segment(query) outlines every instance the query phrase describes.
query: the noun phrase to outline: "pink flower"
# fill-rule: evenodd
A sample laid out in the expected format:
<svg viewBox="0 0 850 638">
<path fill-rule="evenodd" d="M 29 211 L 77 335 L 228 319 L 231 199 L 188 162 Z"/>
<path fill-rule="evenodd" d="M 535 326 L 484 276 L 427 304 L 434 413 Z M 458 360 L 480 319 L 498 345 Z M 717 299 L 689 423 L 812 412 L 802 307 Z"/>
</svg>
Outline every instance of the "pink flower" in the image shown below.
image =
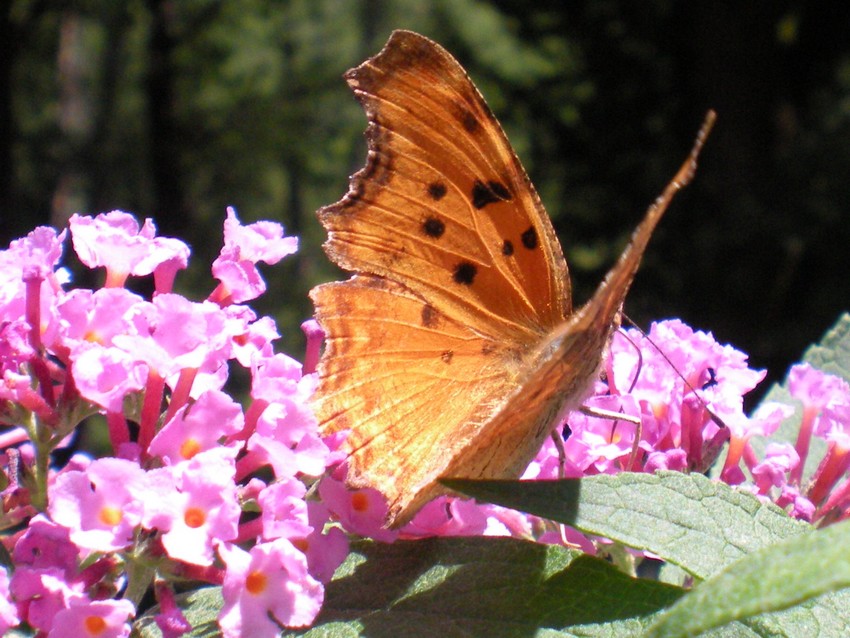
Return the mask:
<svg viewBox="0 0 850 638">
<path fill-rule="evenodd" d="M 130 627 L 128 621 L 135 613 L 135 609 L 132 603 L 126 599 L 118 600 L 87 601 L 81 600 L 72 601 L 69 607 L 57 613 L 52 628 L 48 634 L 48 638 L 124 638 L 130 635 Z"/>
<path fill-rule="evenodd" d="M 802 481 L 803 470 L 807 460 L 812 436 L 816 431 L 822 433 L 831 429 L 829 425 L 825 427 L 819 426 L 824 408 L 829 405 L 850 403 L 850 386 L 843 379 L 816 369 L 807 364 L 800 364 L 792 367 L 788 373 L 787 384 L 791 395 L 803 403 L 802 418 L 795 447 L 800 457 L 800 463 L 791 471 L 790 482 L 798 487 Z M 824 496 L 826 484 L 820 483 L 817 500 Z M 830 482 L 835 481 L 834 466 L 829 477 Z"/>
<path fill-rule="evenodd" d="M 67 280 L 67 274 L 64 270 L 56 271 L 57 263 L 61 256 L 65 233 L 57 234 L 53 228 L 39 227 L 22 239 L 11 241 L 8 250 L 0 251 L 0 327 L 8 322 L 20 324 L 15 332 L 20 330 L 22 335 L 26 334 L 28 345 L 39 346 L 41 335 L 54 329 L 55 317 L 52 309 L 56 298 L 62 294 L 62 286 Z M 10 368 L 9 363 L 0 365 L 0 371 Z M 23 330 L 22 321 L 27 326 L 27 330 Z"/>
<path fill-rule="evenodd" d="M 5 635 L 8 630 L 17 626 L 20 622 L 17 609 L 11 598 L 10 589 L 10 581 L 8 573 L 5 567 L 0 566 L 0 633 Z"/>
<path fill-rule="evenodd" d="M 231 325 L 227 331 L 232 337 L 232 355 L 244 368 L 250 368 L 254 360 L 267 358 L 274 355 L 272 342 L 280 337 L 274 320 L 270 317 L 265 316 L 257 319 L 252 311 L 245 306 L 231 305 L 223 309 Z"/>
<path fill-rule="evenodd" d="M 59 474 L 49 490 L 49 514 L 54 521 L 70 529 L 70 539 L 80 548 L 99 552 L 121 550 L 132 542 L 135 528 L 141 522 L 143 489 L 145 476 L 139 465 L 131 461 L 114 458 L 95 459 L 85 471 L 70 471 Z"/>
<path fill-rule="evenodd" d="M 750 421 L 749 435 L 768 437 L 775 433 L 784 420 L 790 418 L 794 413 L 794 408 L 788 405 L 776 402 L 765 402 L 760 405 L 753 416 Z"/>
<path fill-rule="evenodd" d="M 386 500 L 381 493 L 373 489 L 349 490 L 341 480 L 329 475 L 324 477 L 319 484 L 319 494 L 322 500 L 345 528 L 350 532 L 384 542 L 393 542 L 398 536 L 398 532 L 384 528 L 384 523 L 388 510 Z M 345 472 L 339 471 L 343 477 Z"/>
<path fill-rule="evenodd" d="M 30 359 L 34 351 L 29 342 L 29 335 L 30 329 L 28 323 L 21 317 L 20 319 L 4 321 L 0 318 L 0 376 L 4 377 L 8 374 L 15 375 L 23 364 Z M 8 394 L 0 394 L 0 398 L 10 398 Z"/>
<path fill-rule="evenodd" d="M 850 391 L 846 396 L 838 398 L 824 406 L 821 416 L 817 421 L 814 432 L 818 436 L 845 452 L 850 450 Z M 843 403 L 840 399 L 844 399 Z"/>
<path fill-rule="evenodd" d="M 11 265 L 13 273 L 17 268 L 21 269 L 23 280 L 34 278 L 42 280 L 52 277 L 63 252 L 63 246 L 66 233 L 64 230 L 57 235 L 56 230 L 50 227 L 37 227 L 24 238 L 12 241 L 6 256 L 0 263 Z"/>
<path fill-rule="evenodd" d="M 26 566 L 37 569 L 50 568 L 62 569 L 69 579 L 76 573 L 79 550 L 71 541 L 69 529 L 54 522 L 39 514 L 30 520 L 27 530 L 21 536 L 16 543 L 13 550 L 13 560 L 17 566 Z"/>
<path fill-rule="evenodd" d="M 330 451 L 318 434 L 315 419 L 306 401 L 302 404 L 282 398 L 283 402 L 269 404 L 258 419 L 255 432 L 248 441 L 247 448 L 256 458 L 258 463 L 269 464 L 273 467 L 276 477 L 294 476 L 299 473 L 314 476 L 322 475 L 327 465 Z"/>
<path fill-rule="evenodd" d="M 248 552 L 228 543 L 219 543 L 218 551 L 227 568 L 222 590 L 224 605 L 219 617 L 219 624 L 226 638 L 249 636 L 253 638 L 277 637 L 280 630 L 277 623 L 289 627 L 303 627 L 312 623 L 321 608 L 324 591 L 322 585 L 309 574 L 305 557 L 290 541 L 282 538 L 271 542 L 256 545 Z"/>
<path fill-rule="evenodd" d="M 157 286 L 159 291 L 170 290 L 170 285 L 177 270 L 185 268 L 188 262 L 189 250 L 185 243 L 172 238 L 156 237 L 156 229 L 151 219 L 146 219 L 141 229 L 133 216 L 120 210 L 98 215 L 95 219 L 74 214 L 69 221 L 74 249 L 82 262 L 90 268 L 105 267 L 107 271 L 106 287 L 121 287 L 128 276 L 145 276 L 160 270 L 165 281 Z"/>
<path fill-rule="evenodd" d="M 850 385 L 842 379 L 814 368 L 808 363 L 793 365 L 788 374 L 787 381 L 788 388 L 792 396 L 807 405 L 820 409 L 832 402 L 847 402 L 850 391 Z"/>
<path fill-rule="evenodd" d="M 453 536 L 464 536 L 483 535 L 488 526 L 488 517 L 486 511 L 474 501 L 443 496 L 431 501 L 416 514 L 411 522 L 400 530 L 401 535 L 405 537 Z"/>
<path fill-rule="evenodd" d="M 313 529 L 308 522 L 307 503 L 303 500 L 307 490 L 302 482 L 288 477 L 276 481 L 260 492 L 258 502 L 262 509 L 263 539 L 270 540 L 282 537 L 290 540 L 307 537 Z"/>
<path fill-rule="evenodd" d="M 789 484 L 783 486 L 781 495 L 776 500 L 776 504 L 782 508 L 786 508 L 791 516 L 800 520 L 811 522 L 814 518 L 816 511 L 815 505 L 794 486 Z"/>
<path fill-rule="evenodd" d="M 327 443 L 319 437 L 316 419 L 309 402 L 316 383 L 315 375 L 302 376 L 300 363 L 284 355 L 275 355 L 270 357 L 255 360 L 252 365 L 252 396 L 254 403 L 247 413 L 255 419 L 246 418 L 246 433 L 253 431 L 248 442 L 249 457 L 240 464 L 240 470 L 253 470 L 265 464 L 272 465 L 276 477 L 293 476 L 299 473 L 315 476 L 321 475 L 330 463 L 332 455 Z"/>
<path fill-rule="evenodd" d="M 122 412 L 125 398 L 130 394 L 139 391 L 145 387 L 149 369 L 146 364 L 118 348 L 85 343 L 80 345 L 74 352 L 71 370 L 77 389 L 82 397 L 104 408 L 108 411 L 118 413 Z"/>
<path fill-rule="evenodd" d="M 772 487 L 782 487 L 786 485 L 789 472 L 799 464 L 800 459 L 794 447 L 787 443 L 779 443 L 771 442 L 766 448 L 763 460 L 752 468 L 751 472 L 761 494 L 767 494 Z"/>
<path fill-rule="evenodd" d="M 654 451 L 649 454 L 643 468 L 645 472 L 653 473 L 659 470 L 670 470 L 684 472 L 688 470 L 687 453 L 682 448 L 673 448 L 662 451 Z"/>
<path fill-rule="evenodd" d="M 294 545 L 305 554 L 310 574 L 322 583 L 326 583 L 330 581 L 339 565 L 344 561 L 349 552 L 349 546 L 348 537 L 339 526 L 327 526 L 331 516 L 328 509 L 323 503 L 316 501 L 308 501 L 307 505 L 308 513 L 308 521 L 312 531 L 303 539 L 291 539 Z"/>
<path fill-rule="evenodd" d="M 300 403 L 306 403 L 312 393 L 315 383 L 314 377 L 308 376 L 302 376 L 302 366 L 298 361 L 284 354 L 273 354 L 275 355 L 255 360 L 252 364 L 252 383 L 251 394 L 252 398 L 269 402 L 280 401 L 282 397 L 289 396 L 294 398 Z M 308 379 L 308 384 L 304 387 L 300 387 L 303 379 Z"/>
<path fill-rule="evenodd" d="M 65 574 L 61 570 L 53 568 L 35 569 L 24 567 L 15 570 L 10 582 L 10 591 L 18 606 L 22 619 L 38 630 L 48 633 L 54 625 L 57 614 L 62 610 L 68 608 L 73 600 L 86 600 L 82 590 L 82 585 L 79 581 L 67 582 Z"/>
<path fill-rule="evenodd" d="M 218 390 L 211 390 L 204 393 L 194 402 L 181 407 L 156 435 L 149 446 L 150 455 L 159 456 L 169 464 L 173 464 L 190 459 L 198 453 L 217 447 L 220 440 L 241 430 L 244 425 L 244 419 L 240 405 L 232 400 L 230 396 Z"/>
<path fill-rule="evenodd" d="M 155 586 L 156 597 L 160 607 L 160 611 L 155 617 L 155 623 L 162 633 L 164 638 L 178 638 L 190 632 L 192 628 L 188 621 L 177 604 L 173 589 L 162 581 L 156 581 Z"/>
<path fill-rule="evenodd" d="M 57 265 L 62 254 L 65 231 L 57 235 L 56 229 L 48 227 L 38 227 L 23 238 L 11 242 L 7 250 L 0 251 L 0 319 L 9 320 L 23 317 L 25 313 L 25 281 L 36 280 L 45 282 L 43 296 L 51 292 L 61 292 L 60 286 L 66 279 L 65 274 L 56 274 Z"/>
<path fill-rule="evenodd" d="M 197 303 L 175 294 L 160 294 L 150 303 L 140 304 L 135 307 L 132 319 L 135 328 L 131 334 L 117 336 L 112 340 L 116 345 L 153 368 L 164 378 L 178 374 L 183 368 L 198 369 L 207 363 L 216 370 L 230 358 L 231 346 L 230 334 L 225 330 L 230 325 L 228 318 L 217 305 L 207 302 Z"/>
<path fill-rule="evenodd" d="M 614 473 L 623 470 L 633 449 L 637 425 L 628 421 L 590 416 L 578 410 L 569 415 L 570 436 L 564 443 L 564 450 L 566 454 L 566 476 L 571 477 L 601 473 Z M 606 395 L 592 397 L 584 403 L 590 407 L 601 409 L 616 413 L 621 410 L 627 414 L 635 415 L 639 414 L 637 406 L 631 397 Z M 643 432 L 645 438 L 652 432 Z"/>
<path fill-rule="evenodd" d="M 639 464 L 645 463 L 652 455 L 653 467 L 678 466 L 679 456 L 668 456 L 666 460 L 652 454 L 679 448 L 687 454 L 687 468 L 702 470 L 713 462 L 723 441 L 731 434 L 733 442 L 738 441 L 738 448 L 728 461 L 730 466 L 737 465 L 752 426 L 743 411 L 743 395 L 757 385 L 764 376 L 764 372 L 750 369 L 746 362 L 746 355 L 729 346 L 718 344 L 710 334 L 694 330 L 677 319 L 653 323 L 648 336 L 652 344 L 636 331 L 628 330 L 615 334 L 611 347 L 611 359 L 608 365 L 608 392 L 626 393 L 639 403 L 642 427 Z M 729 427 L 721 429 L 714 421 L 706 406 Z"/>
<path fill-rule="evenodd" d="M 583 552 L 590 555 L 596 555 L 597 549 L 595 545 L 582 533 L 568 526 L 561 526 L 560 530 L 547 530 L 538 538 L 538 542 L 553 545 L 563 545 L 574 548 L 578 548 Z"/>
<path fill-rule="evenodd" d="M 236 538 L 241 510 L 234 478 L 235 470 L 234 460 L 237 450 L 219 446 L 196 455 L 189 461 L 151 473 L 151 488 L 146 499 L 147 503 L 143 523 L 147 529 L 157 528 L 163 532 L 162 543 L 170 558 L 201 566 L 211 566 L 214 556 L 213 548 L 215 540 L 230 540 Z"/>
<path fill-rule="evenodd" d="M 244 226 L 240 223 L 233 208 L 229 206 L 224 224 L 224 246 L 212 267 L 213 276 L 221 282 L 220 290 L 217 290 L 213 297 L 231 303 L 241 303 L 256 298 L 265 292 L 266 286 L 256 267 L 257 262 L 262 261 L 268 264 L 275 264 L 284 257 L 297 251 L 298 241 L 296 237 L 283 237 L 283 226 L 278 223 L 263 221 Z"/>
<path fill-rule="evenodd" d="M 72 350 L 82 343 L 93 343 L 105 346 L 112 345 L 114 336 L 136 332 L 130 319 L 134 307 L 145 302 L 142 298 L 132 292 L 122 288 L 96 290 L 76 289 L 68 292 L 57 305 L 57 313 L 60 318 L 59 341 L 62 347 Z"/>
</svg>

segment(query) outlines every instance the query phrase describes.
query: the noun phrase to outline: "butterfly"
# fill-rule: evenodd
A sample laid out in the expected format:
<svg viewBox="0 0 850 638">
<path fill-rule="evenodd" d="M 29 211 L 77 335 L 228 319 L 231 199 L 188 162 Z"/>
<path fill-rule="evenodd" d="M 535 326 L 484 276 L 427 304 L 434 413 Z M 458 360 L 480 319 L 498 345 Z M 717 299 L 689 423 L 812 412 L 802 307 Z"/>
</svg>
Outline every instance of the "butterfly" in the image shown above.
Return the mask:
<svg viewBox="0 0 850 638">
<path fill-rule="evenodd" d="M 320 209 L 317 215 L 328 234 L 324 249 L 332 261 L 353 274 L 348 280 L 318 285 L 310 294 L 326 338 L 313 405 L 323 435 L 347 431 L 348 485 L 354 488 L 375 487 L 388 499 L 387 527 L 400 527 L 426 503 L 446 491 L 438 478 L 517 478 L 564 415 L 580 406 L 597 380 L 604 351 L 618 325 L 622 305 L 652 232 L 675 193 L 691 179 L 700 149 L 714 116 L 710 114 L 685 165 L 647 212 L 621 256 L 586 305 L 573 309 L 567 263 L 546 211 L 493 113 L 459 63 L 438 44 L 416 33 L 395 30 L 381 52 L 344 75 L 368 117 L 366 166 L 351 178 L 349 192 L 338 202 Z"/>
</svg>

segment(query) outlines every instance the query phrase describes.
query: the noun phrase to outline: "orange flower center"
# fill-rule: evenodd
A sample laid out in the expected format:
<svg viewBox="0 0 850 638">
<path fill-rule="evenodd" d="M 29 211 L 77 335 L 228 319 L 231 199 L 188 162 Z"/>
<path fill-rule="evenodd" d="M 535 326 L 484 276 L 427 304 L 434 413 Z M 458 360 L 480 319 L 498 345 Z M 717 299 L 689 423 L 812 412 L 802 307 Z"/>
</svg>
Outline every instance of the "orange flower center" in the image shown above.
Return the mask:
<svg viewBox="0 0 850 638">
<path fill-rule="evenodd" d="M 107 627 L 106 621 L 101 616 L 93 615 L 85 618 L 84 622 L 84 626 L 87 632 L 92 636 L 96 636 L 104 631 Z"/>
<path fill-rule="evenodd" d="M 202 526 L 206 521 L 206 513 L 198 507 L 189 507 L 184 514 L 184 521 L 187 526 L 194 529 Z"/>
<path fill-rule="evenodd" d="M 123 517 L 122 511 L 118 508 L 111 506 L 103 506 L 99 513 L 99 518 L 102 524 L 112 527 L 120 523 Z"/>
<path fill-rule="evenodd" d="M 368 498 L 363 492 L 357 492 L 352 495 L 351 500 L 352 509 L 356 511 L 361 512 L 368 510 Z"/>
<path fill-rule="evenodd" d="M 201 451 L 201 445 L 195 438 L 190 438 L 184 441 L 180 447 L 180 454 L 182 458 L 188 460 L 194 457 L 197 453 Z"/>
<path fill-rule="evenodd" d="M 267 586 L 267 578 L 265 574 L 258 571 L 256 571 L 249 574 L 246 579 L 246 588 L 248 592 L 255 595 L 263 592 Z"/>
</svg>

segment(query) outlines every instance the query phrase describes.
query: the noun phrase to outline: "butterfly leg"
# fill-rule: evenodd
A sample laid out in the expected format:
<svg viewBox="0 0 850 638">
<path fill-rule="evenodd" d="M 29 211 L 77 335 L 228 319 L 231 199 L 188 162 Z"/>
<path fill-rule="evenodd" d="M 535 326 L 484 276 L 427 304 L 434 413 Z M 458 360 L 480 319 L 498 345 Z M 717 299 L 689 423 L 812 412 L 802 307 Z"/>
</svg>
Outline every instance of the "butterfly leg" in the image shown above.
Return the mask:
<svg viewBox="0 0 850 638">
<path fill-rule="evenodd" d="M 565 473 L 566 455 L 563 443 L 563 440 L 557 428 L 552 431 L 550 436 L 556 448 L 558 455 L 558 478 L 562 481 L 565 477 Z"/>
<path fill-rule="evenodd" d="M 624 421 L 634 424 L 636 428 L 631 452 L 629 458 L 628 463 L 625 468 L 626 471 L 633 471 L 639 449 L 639 445 L 642 434 L 642 425 L 640 417 L 635 416 L 619 412 L 586 406 L 582 406 L 578 409 L 585 415 L 597 418 L 608 419 L 614 421 L 614 427 L 617 421 Z"/>
</svg>

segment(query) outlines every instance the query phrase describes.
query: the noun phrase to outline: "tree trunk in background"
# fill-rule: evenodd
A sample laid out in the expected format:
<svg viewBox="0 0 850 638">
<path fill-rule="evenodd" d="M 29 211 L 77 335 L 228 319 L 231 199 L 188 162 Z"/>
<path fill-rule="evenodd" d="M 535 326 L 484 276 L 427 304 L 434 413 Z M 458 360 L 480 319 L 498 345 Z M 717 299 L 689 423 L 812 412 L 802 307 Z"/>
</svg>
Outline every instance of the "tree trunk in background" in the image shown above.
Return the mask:
<svg viewBox="0 0 850 638">
<path fill-rule="evenodd" d="M 30 220 L 26 219 L 18 223 L 16 188 L 13 149 L 16 138 L 16 133 L 12 105 L 12 74 L 17 55 L 20 49 L 20 31 L 12 21 L 11 7 L 7 5 L 0 13 L 0 246 L 5 247 L 9 240 L 20 235 L 29 226 Z"/>
<path fill-rule="evenodd" d="M 105 30 L 105 40 L 99 62 L 100 70 L 99 96 L 93 114 L 95 123 L 87 153 L 90 169 L 90 209 L 86 213 L 95 214 L 113 210 L 117 205 L 129 209 L 134 205 L 138 205 L 136 201 L 116 200 L 112 188 L 116 183 L 123 184 L 126 177 L 125 167 L 117 165 L 104 149 L 108 148 L 112 133 L 110 126 L 116 119 L 116 107 L 119 100 L 119 81 L 126 68 L 127 60 L 123 49 L 128 30 L 132 25 L 131 13 L 124 3 L 116 3 L 108 14 L 101 14 Z M 136 210 L 128 210 L 140 215 L 144 218 L 144 211 Z"/>
<path fill-rule="evenodd" d="M 87 49 L 82 16 L 70 9 L 62 13 L 60 24 L 57 58 L 59 102 L 58 125 L 60 136 L 59 151 L 61 155 L 60 166 L 51 204 L 51 225 L 57 228 L 64 228 L 72 213 L 88 211 L 89 203 L 89 194 L 87 181 L 88 167 L 84 160 L 86 148 L 93 130 L 92 110 L 95 101 L 85 77 L 95 62 Z"/>
<path fill-rule="evenodd" d="M 143 215 L 155 218 L 159 234 L 187 238 L 192 238 L 192 216 L 186 200 L 185 185 L 181 163 L 181 133 L 175 113 L 175 72 L 173 55 L 177 42 L 174 36 L 173 12 L 174 8 L 171 0 L 148 0 L 147 5 L 151 15 L 151 24 L 148 45 L 148 57 L 147 92 L 151 172 L 153 183 L 153 207 Z"/>
</svg>

